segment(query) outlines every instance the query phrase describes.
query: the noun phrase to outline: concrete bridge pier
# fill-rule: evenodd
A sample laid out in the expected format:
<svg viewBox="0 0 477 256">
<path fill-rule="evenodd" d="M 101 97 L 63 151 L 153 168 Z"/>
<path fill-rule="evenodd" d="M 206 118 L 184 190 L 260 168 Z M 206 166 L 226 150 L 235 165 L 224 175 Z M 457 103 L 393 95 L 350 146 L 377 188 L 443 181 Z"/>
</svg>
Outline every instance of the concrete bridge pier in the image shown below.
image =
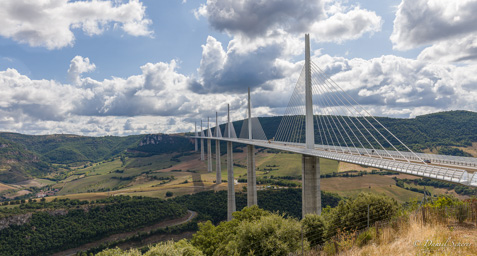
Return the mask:
<svg viewBox="0 0 477 256">
<path fill-rule="evenodd" d="M 257 194 L 256 179 L 255 154 L 254 156 L 255 147 L 252 145 L 247 145 L 247 206 L 257 205 Z"/>
<path fill-rule="evenodd" d="M 221 171 L 221 160 L 220 145 L 220 141 L 218 138 L 215 142 L 216 147 L 215 151 L 216 155 L 216 184 L 221 184 L 222 180 Z M 220 130 L 220 127 L 218 123 L 218 114 L 216 111 L 216 124 L 215 135 L 217 138 L 222 137 Z"/>
<path fill-rule="evenodd" d="M 320 179 L 320 169 L 319 158 L 314 156 L 304 154 L 302 157 L 302 218 L 307 214 L 321 214 L 321 202 Z M 312 88 L 311 70 L 310 47 L 309 35 L 307 33 L 305 36 L 305 110 L 306 114 L 305 120 L 306 122 L 305 127 L 306 129 L 305 134 L 306 150 L 314 150 L 315 140 L 313 117 Z"/>
<path fill-rule="evenodd" d="M 216 140 L 216 184 L 221 184 L 222 180 L 221 171 L 221 161 L 220 144 L 220 140 Z"/>
<path fill-rule="evenodd" d="M 228 221 L 232 220 L 232 213 L 236 211 L 235 193 L 234 186 L 234 181 L 233 160 L 233 151 L 232 142 L 227 142 L 227 170 L 228 182 L 227 180 L 228 186 L 228 198 L 227 219 Z"/>
<path fill-rule="evenodd" d="M 321 201 L 320 178 L 320 161 L 319 157 L 312 156 L 308 155 L 302 155 L 302 217 L 304 218 L 306 214 L 316 214 L 321 215 Z"/>
<path fill-rule="evenodd" d="M 213 171 L 212 162 L 212 152 L 211 147 L 212 149 L 211 143 L 211 139 L 207 139 L 207 152 L 208 168 L 208 172 L 212 172 Z"/>
<path fill-rule="evenodd" d="M 205 157 L 204 156 L 204 140 L 203 138 L 204 136 L 202 124 L 202 119 L 201 121 L 201 135 L 200 144 L 201 142 L 200 148 L 201 152 L 200 159 L 202 161 L 204 161 Z"/>
<path fill-rule="evenodd" d="M 196 153 L 198 150 L 198 140 L 197 138 L 198 134 L 197 129 L 197 125 L 195 121 L 195 136 L 196 138 L 194 139 L 195 151 Z"/>
<path fill-rule="evenodd" d="M 211 137 L 210 123 L 208 118 L 208 132 L 207 137 L 209 137 L 209 139 L 207 139 L 207 152 L 208 168 L 208 172 L 212 172 L 213 171 L 212 162 L 212 150 L 211 141 L 210 137 Z"/>
</svg>

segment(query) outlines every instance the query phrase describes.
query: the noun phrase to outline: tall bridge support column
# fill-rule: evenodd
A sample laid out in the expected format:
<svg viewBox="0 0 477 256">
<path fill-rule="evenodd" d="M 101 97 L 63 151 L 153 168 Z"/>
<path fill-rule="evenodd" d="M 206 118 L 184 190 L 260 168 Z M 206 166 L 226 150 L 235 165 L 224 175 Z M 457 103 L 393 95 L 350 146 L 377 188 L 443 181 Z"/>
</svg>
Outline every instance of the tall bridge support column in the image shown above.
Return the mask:
<svg viewBox="0 0 477 256">
<path fill-rule="evenodd" d="M 201 145 L 200 146 L 201 153 L 200 158 L 201 161 L 204 161 L 205 160 L 204 153 L 204 139 L 202 138 L 200 140 Z M 204 137 L 204 135 L 202 125 L 202 119 L 201 121 L 201 137 Z"/>
<path fill-rule="evenodd" d="M 207 139 L 207 152 L 208 168 L 208 172 L 212 172 L 213 171 L 212 162 L 212 152 L 211 147 L 212 149 L 211 143 L 211 139 Z"/>
<path fill-rule="evenodd" d="M 197 125 L 195 121 L 195 136 L 196 138 L 194 139 L 195 151 L 196 153 L 198 150 L 198 140 L 197 138 L 198 134 L 197 129 Z"/>
<path fill-rule="evenodd" d="M 205 157 L 204 156 L 204 139 L 202 138 L 200 139 L 201 145 L 200 144 L 201 153 L 200 160 L 203 161 L 204 161 Z"/>
<path fill-rule="evenodd" d="M 232 220 L 232 213 L 236 211 L 235 194 L 234 185 L 234 181 L 233 160 L 233 151 L 232 142 L 227 142 L 227 159 L 228 187 L 228 198 L 227 219 L 228 221 Z"/>
<path fill-rule="evenodd" d="M 257 192 L 256 181 L 255 160 L 255 154 L 254 156 L 255 147 L 252 145 L 247 145 L 247 206 L 257 205 Z"/>
<path fill-rule="evenodd" d="M 216 140 L 216 184 L 221 184 L 222 180 L 221 171 L 221 161 L 220 144 L 220 140 Z"/>
<path fill-rule="evenodd" d="M 316 214 L 321 215 L 321 202 L 320 179 L 320 161 L 319 157 L 312 156 L 308 155 L 302 155 L 302 217 L 304 218 L 306 214 Z"/>
</svg>

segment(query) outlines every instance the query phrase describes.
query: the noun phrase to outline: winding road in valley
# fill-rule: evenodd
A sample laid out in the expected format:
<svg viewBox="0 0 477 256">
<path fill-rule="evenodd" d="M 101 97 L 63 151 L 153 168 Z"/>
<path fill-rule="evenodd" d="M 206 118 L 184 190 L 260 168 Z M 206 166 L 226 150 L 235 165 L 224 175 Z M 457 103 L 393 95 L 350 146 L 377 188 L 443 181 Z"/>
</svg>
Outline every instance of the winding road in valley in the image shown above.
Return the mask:
<svg viewBox="0 0 477 256">
<path fill-rule="evenodd" d="M 141 232 L 143 233 L 148 232 L 161 228 L 170 227 L 180 225 L 189 222 L 197 216 L 197 212 L 192 211 L 187 209 L 188 214 L 181 218 L 159 222 L 153 225 L 138 229 L 133 231 L 115 234 L 93 242 L 82 245 L 82 246 L 55 253 L 53 256 L 67 256 L 74 255 L 78 252 L 85 251 L 91 248 L 95 248 L 104 243 L 109 243 L 115 241 L 124 239 L 135 235 Z"/>
</svg>

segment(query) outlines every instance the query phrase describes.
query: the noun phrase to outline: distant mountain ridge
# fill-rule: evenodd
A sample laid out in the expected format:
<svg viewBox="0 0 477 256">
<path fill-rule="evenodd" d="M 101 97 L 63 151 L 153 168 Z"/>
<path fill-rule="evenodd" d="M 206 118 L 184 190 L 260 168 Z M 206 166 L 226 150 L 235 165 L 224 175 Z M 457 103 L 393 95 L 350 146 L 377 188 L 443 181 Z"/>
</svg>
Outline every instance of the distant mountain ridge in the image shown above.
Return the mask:
<svg viewBox="0 0 477 256">
<path fill-rule="evenodd" d="M 465 111 L 452 111 L 440 112 L 418 116 L 414 118 L 399 118 L 377 117 L 375 118 L 387 128 L 402 141 L 414 150 L 419 150 L 439 146 L 471 146 L 473 142 L 477 142 L 477 112 Z M 281 120 L 283 116 L 265 117 L 259 119 L 266 134 L 269 139 L 275 135 Z M 238 135 L 240 133 L 242 120 L 240 124 L 235 126 Z M 319 134 L 315 124 L 315 136 L 317 141 Z M 394 145 L 398 144 L 397 141 L 392 141 Z"/>
<path fill-rule="evenodd" d="M 73 135 L 27 135 L 15 133 L 0 133 L 0 182 L 9 183 L 14 183 L 29 179 L 33 177 L 40 177 L 55 170 L 54 164 L 75 164 L 102 161 L 129 152 L 130 155 L 149 155 L 187 151 L 192 150 L 193 146 L 192 142 L 183 136 L 159 134 L 135 135 L 121 137 L 117 136 L 92 137 Z"/>
</svg>

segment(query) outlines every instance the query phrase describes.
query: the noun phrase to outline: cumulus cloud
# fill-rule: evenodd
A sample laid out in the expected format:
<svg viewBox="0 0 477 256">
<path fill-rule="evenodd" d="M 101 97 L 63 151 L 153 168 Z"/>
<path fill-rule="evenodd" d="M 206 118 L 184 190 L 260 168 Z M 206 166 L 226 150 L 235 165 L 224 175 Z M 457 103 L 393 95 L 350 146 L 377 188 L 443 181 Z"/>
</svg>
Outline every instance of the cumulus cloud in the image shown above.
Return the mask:
<svg viewBox="0 0 477 256">
<path fill-rule="evenodd" d="M 465 37 L 443 41 L 436 43 L 431 46 L 426 48 L 419 54 L 418 59 L 426 61 L 431 61 L 438 62 L 436 61 L 453 62 L 475 62 L 477 59 L 477 34 L 472 34 Z"/>
<path fill-rule="evenodd" d="M 60 121 L 65 119 L 74 108 L 74 104 L 82 97 L 83 92 L 76 88 L 68 85 L 63 85 L 54 81 L 40 80 L 32 80 L 26 76 L 22 75 L 14 69 L 8 69 L 5 71 L 0 71 L 0 81 L 2 96 L 0 99 L 0 109 L 15 122 L 21 122 L 24 120 L 36 121 L 37 120 L 45 120 Z"/>
<path fill-rule="evenodd" d="M 264 1 L 244 0 L 209 0 L 204 4 L 195 12 L 196 16 L 206 16 L 212 27 L 220 31 L 225 31 L 232 34 L 243 34 L 249 37 L 255 37 L 267 35 L 274 30 L 281 29 L 290 32 L 302 32 L 306 30 L 309 24 L 320 18 L 324 15 L 323 5 L 323 1 L 313 1 L 301 0 L 297 1 L 279 0 Z"/>
<path fill-rule="evenodd" d="M 477 96 L 477 91 L 470 86 L 477 84 L 477 65 L 459 66 L 449 65 L 437 65 L 426 62 L 398 57 L 392 55 L 366 60 L 357 58 L 348 60 L 340 57 L 331 57 L 326 55 L 313 59 L 327 73 L 350 95 L 360 104 L 369 106 L 372 114 L 381 115 L 407 117 L 425 113 L 454 109 L 477 110 L 477 105 L 474 100 Z"/>
<path fill-rule="evenodd" d="M 168 62 L 148 63 L 142 66 L 139 74 L 124 78 L 114 77 L 99 82 L 88 77 L 81 77 L 78 84 L 63 84 L 50 80 L 33 80 L 13 69 L 0 71 L 0 129 L 31 134 L 68 133 L 91 135 L 124 135 L 142 133 L 193 131 L 194 121 L 206 120 L 209 116 L 214 123 L 215 111 L 219 112 L 219 123 L 225 122 L 227 104 L 231 104 L 232 121 L 245 118 L 246 98 L 246 85 L 235 92 L 211 94 L 199 94 L 190 89 L 190 81 L 194 79 L 179 73 L 177 60 Z M 441 110 L 458 109 L 477 110 L 475 85 L 477 81 L 477 65 L 456 66 L 448 64 L 434 65 L 427 62 L 391 56 L 385 56 L 368 60 L 356 58 L 350 59 L 325 55 L 318 55 L 311 58 L 350 95 L 376 115 L 407 117 Z M 273 64 L 282 69 L 282 77 L 265 81 L 252 91 L 253 116 L 282 115 L 287 105 L 303 65 L 303 61 L 293 62 L 278 59 Z M 203 74 L 219 70 L 227 70 L 230 55 L 225 55 L 221 45 L 211 37 L 204 49 L 206 55 L 223 57 L 225 62 L 216 66 L 205 58 L 201 67 Z M 70 69 L 79 74 L 92 69 L 93 64 L 83 57 L 77 56 L 72 61 Z"/>
<path fill-rule="evenodd" d="M 245 106 L 244 95 L 204 95 L 200 96 L 188 90 L 188 82 L 190 78 L 181 74 L 177 70 L 177 61 L 150 63 L 143 65 L 139 74 L 124 78 L 114 77 L 100 81 L 87 77 L 80 77 L 81 73 L 93 70 L 94 66 L 88 59 L 77 55 L 71 62 L 69 74 L 75 74 L 74 78 L 75 84 L 62 84 L 52 80 L 33 80 L 14 69 L 8 69 L 0 72 L 0 89 L 3 93 L 0 97 L 0 130 L 22 132 L 32 134 L 59 133 L 73 133 L 91 135 L 122 135 L 142 133 L 172 132 L 193 130 L 193 121 L 204 119 L 208 116 L 214 117 L 216 111 L 224 115 L 228 103 L 232 103 L 232 111 Z M 233 118 L 240 117 L 233 113 Z"/>
<path fill-rule="evenodd" d="M 375 12 L 361 9 L 359 7 L 355 7 L 347 12 L 337 12 L 328 18 L 316 22 L 311 26 L 310 30 L 313 37 L 316 41 L 322 41 L 326 42 L 329 41 L 340 42 L 347 40 L 357 39 L 367 32 L 376 32 L 381 30 L 382 22 L 381 17 L 375 14 Z"/>
<path fill-rule="evenodd" d="M 67 73 L 68 73 L 68 77 L 71 82 L 75 84 L 79 84 L 81 83 L 81 79 L 80 74 L 87 72 L 89 72 L 94 71 L 96 67 L 94 63 L 90 63 L 90 62 L 89 58 L 84 58 L 81 56 L 76 56 L 70 61 L 70 66 Z"/>
<path fill-rule="evenodd" d="M 460 37 L 470 34 L 476 35 L 477 31 L 477 17 L 475 14 L 477 11 L 477 1 L 472 0 L 450 1 L 428 0 L 403 0 L 397 9 L 393 32 L 390 38 L 393 43 L 394 48 L 400 50 L 408 50 L 420 46 L 440 42 L 444 40 L 456 39 Z"/>
<path fill-rule="evenodd" d="M 253 89 L 271 90 L 274 82 L 285 78 L 290 67 L 294 65 L 292 61 L 296 56 L 303 53 L 303 32 L 310 32 L 311 36 L 315 41 L 326 42 L 342 42 L 346 40 L 356 39 L 367 33 L 371 33 L 380 30 L 382 22 L 380 17 L 373 12 L 362 9 L 358 6 L 344 6 L 338 1 L 286 1 L 282 0 L 262 1 L 245 0 L 237 1 L 220 1 L 210 0 L 195 11 L 196 18 L 203 15 L 215 29 L 229 33 L 233 37 L 226 46 L 221 43 L 211 36 L 207 38 L 206 44 L 202 46 L 202 57 L 197 78 L 189 80 L 189 88 L 196 93 L 230 93 L 245 92 L 249 86 Z"/>
<path fill-rule="evenodd" d="M 153 32 L 148 28 L 152 21 L 146 18 L 145 8 L 139 0 L 131 0 L 127 3 L 121 3 L 115 4 L 110 1 L 76 1 L 72 2 L 65 0 L 33 1 L 22 0 L 4 0 L 0 9 L 0 35 L 22 43 L 26 43 L 35 47 L 45 47 L 49 49 L 57 49 L 73 45 L 75 38 L 72 29 L 81 29 L 88 35 L 99 35 L 112 26 L 115 28 L 121 29 L 126 33 L 133 36 L 152 36 Z"/>
<path fill-rule="evenodd" d="M 244 0 L 238 1 L 228 0 L 222 1 L 208 0 L 206 4 L 201 5 L 195 12 L 196 17 L 203 16 L 207 18 L 212 27 L 220 31 L 224 31 L 232 35 L 253 38 L 275 37 L 279 34 L 287 33 L 296 35 L 300 35 L 306 32 L 311 32 L 312 37 L 317 41 L 329 41 L 340 42 L 344 40 L 356 39 L 368 32 L 380 31 L 382 22 L 381 18 L 374 12 L 362 9 L 358 6 L 342 6 L 340 2 L 323 0 L 309 1 L 302 0 L 298 1 L 277 0 L 267 1 Z"/>
<path fill-rule="evenodd" d="M 241 52 L 235 44 L 241 44 L 235 40 L 230 43 L 227 52 L 223 49 L 221 43 L 214 38 L 209 36 L 206 44 L 202 46 L 203 50 L 201 63 L 198 71 L 200 78 L 195 80 L 190 80 L 189 88 L 195 92 L 200 93 L 227 93 L 246 92 L 248 87 L 254 88 L 263 85 L 269 81 L 282 78 L 284 72 L 279 64 L 277 66 L 277 59 L 282 55 L 283 47 L 276 43 L 263 47 L 259 47 L 247 52 Z"/>
</svg>

